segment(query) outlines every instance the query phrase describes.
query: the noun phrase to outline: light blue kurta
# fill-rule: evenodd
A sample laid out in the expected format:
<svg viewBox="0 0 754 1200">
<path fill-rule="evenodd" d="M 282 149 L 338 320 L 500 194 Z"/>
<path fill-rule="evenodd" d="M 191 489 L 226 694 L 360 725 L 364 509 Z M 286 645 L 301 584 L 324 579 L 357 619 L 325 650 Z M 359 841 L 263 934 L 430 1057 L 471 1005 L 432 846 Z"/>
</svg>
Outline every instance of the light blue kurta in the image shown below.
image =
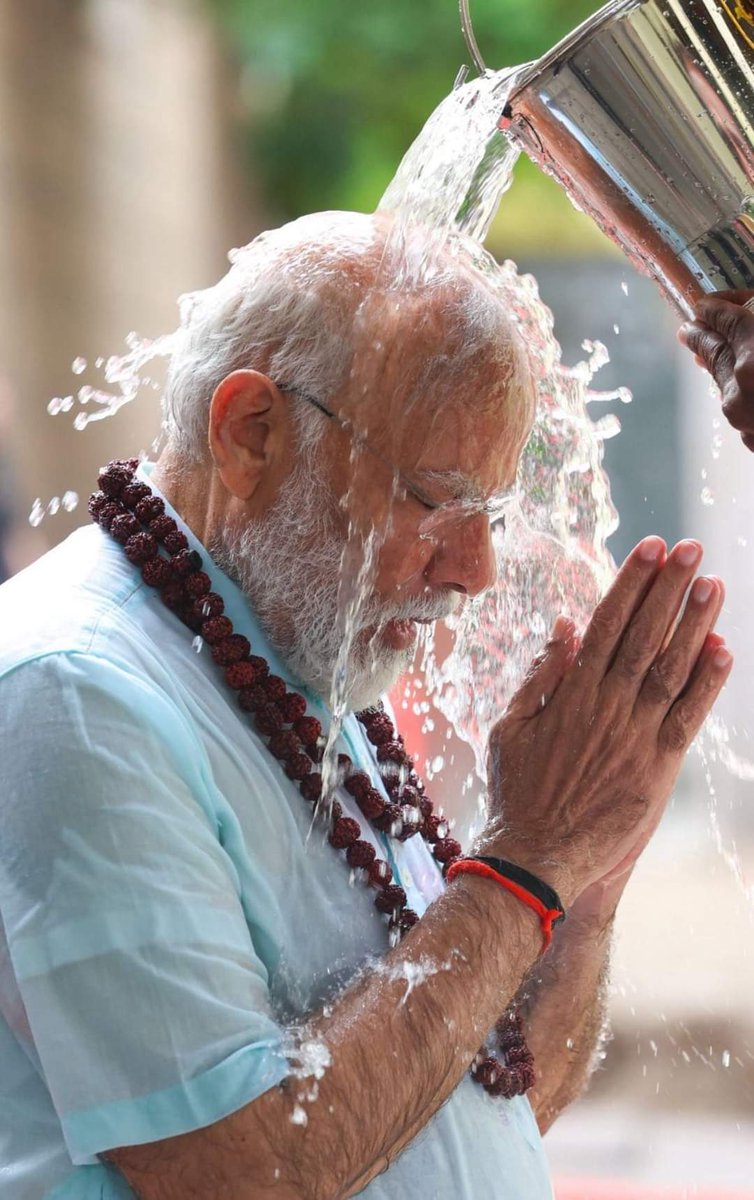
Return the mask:
<svg viewBox="0 0 754 1200">
<path fill-rule="evenodd" d="M 240 712 L 206 648 L 192 648 L 192 637 L 105 534 L 93 527 L 83 528 L 0 591 L 0 1200 L 134 1200 L 128 1185 L 98 1154 L 121 1145 L 153 1141 L 207 1125 L 238 1109 L 278 1083 L 290 1069 L 281 1048 L 285 1025 L 328 1001 L 367 958 L 385 953 L 388 932 L 361 880 L 355 880 L 319 831 L 310 832 L 310 809 Z M 551 1193 L 541 1141 L 527 1100 L 494 1101 L 466 1077 L 436 1116 L 393 1165 L 362 1193 L 371 1200 L 549 1200 Z M 443 889 L 442 877 L 420 838 L 386 849 L 381 835 L 369 833 L 420 913 Z M 204 548 L 192 538 L 234 624 L 280 675 L 288 675 L 265 641 L 240 591 L 211 562 Z M 346 720 L 343 748 L 379 782 L 369 745 L 354 717 Z M 319 698 L 309 696 L 310 711 L 327 720 Z"/>
</svg>

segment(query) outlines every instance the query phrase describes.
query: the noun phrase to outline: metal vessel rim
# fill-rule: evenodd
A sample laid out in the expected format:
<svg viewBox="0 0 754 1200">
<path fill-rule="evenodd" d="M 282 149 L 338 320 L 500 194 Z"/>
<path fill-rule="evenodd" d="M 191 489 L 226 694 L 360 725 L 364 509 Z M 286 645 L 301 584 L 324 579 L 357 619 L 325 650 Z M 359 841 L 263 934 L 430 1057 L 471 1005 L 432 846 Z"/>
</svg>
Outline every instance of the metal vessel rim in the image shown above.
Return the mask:
<svg viewBox="0 0 754 1200">
<path fill-rule="evenodd" d="M 613 0 L 584 21 L 567 35 L 542 57 L 521 67 L 519 76 L 509 97 L 509 105 L 534 82 L 549 71 L 556 63 L 563 64 L 578 49 L 585 44 L 604 26 L 649 2 L 649 0 Z"/>
</svg>

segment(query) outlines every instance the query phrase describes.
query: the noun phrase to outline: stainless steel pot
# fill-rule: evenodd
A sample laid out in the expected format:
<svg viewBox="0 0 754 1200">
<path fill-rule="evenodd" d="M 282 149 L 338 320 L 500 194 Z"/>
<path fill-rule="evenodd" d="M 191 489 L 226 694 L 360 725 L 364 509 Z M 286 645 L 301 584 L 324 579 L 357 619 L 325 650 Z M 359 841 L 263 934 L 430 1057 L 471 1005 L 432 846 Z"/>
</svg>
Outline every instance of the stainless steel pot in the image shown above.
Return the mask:
<svg viewBox="0 0 754 1200">
<path fill-rule="evenodd" d="M 652 276 L 685 317 L 701 293 L 724 288 L 754 287 L 754 0 L 619 0 L 604 7 L 537 62 L 519 69 L 501 120 L 501 128 L 564 187 L 576 205 L 586 211 L 639 269 Z"/>
</svg>

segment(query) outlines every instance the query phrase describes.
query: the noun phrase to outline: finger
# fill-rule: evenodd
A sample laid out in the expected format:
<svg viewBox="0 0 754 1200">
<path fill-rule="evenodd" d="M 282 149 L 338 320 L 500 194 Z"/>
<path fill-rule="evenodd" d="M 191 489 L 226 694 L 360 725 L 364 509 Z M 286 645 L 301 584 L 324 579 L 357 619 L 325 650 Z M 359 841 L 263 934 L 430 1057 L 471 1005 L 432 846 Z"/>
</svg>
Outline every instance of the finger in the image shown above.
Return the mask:
<svg viewBox="0 0 754 1200">
<path fill-rule="evenodd" d="M 722 290 L 706 294 L 706 299 L 710 299 L 725 300 L 738 305 L 744 305 L 754 298 L 754 289 L 734 289 L 730 290 Z"/>
<path fill-rule="evenodd" d="M 576 660 L 578 671 L 574 676 L 580 688 L 585 676 L 594 679 L 601 679 L 607 669 L 629 621 L 642 602 L 665 560 L 666 546 L 661 538 L 652 536 L 639 543 L 627 557 L 610 588 L 595 609 L 585 632 Z"/>
<path fill-rule="evenodd" d="M 629 624 L 612 660 L 609 672 L 611 682 L 635 686 L 639 684 L 656 659 L 681 607 L 684 596 L 702 557 L 702 547 L 697 541 L 688 540 L 680 543 L 672 550 L 663 569 L 658 574 L 643 603 Z"/>
<path fill-rule="evenodd" d="M 671 708 L 660 729 L 658 741 L 661 748 L 676 755 L 684 755 L 710 711 L 729 675 L 733 664 L 733 658 L 726 645 L 705 648 L 693 679 L 685 693 Z"/>
<path fill-rule="evenodd" d="M 551 699 L 571 664 L 578 644 L 574 622 L 560 615 L 554 625 L 550 639 L 541 654 L 534 659 L 524 681 L 512 699 L 507 714 L 523 719 L 535 716 Z"/>
<path fill-rule="evenodd" d="M 635 708 L 636 713 L 651 712 L 663 719 L 669 709 L 689 684 L 697 663 L 721 609 L 724 597 L 723 583 L 715 577 L 703 577 L 696 579 L 691 588 L 682 618 L 678 623 L 665 651 L 659 655 L 648 671 L 638 696 Z"/>
<path fill-rule="evenodd" d="M 754 336 L 754 313 L 743 305 L 708 296 L 699 301 L 695 310 L 696 320 L 722 336 L 727 341 L 735 346 Z"/>
<path fill-rule="evenodd" d="M 713 630 L 707 635 L 701 652 L 694 666 L 685 690 L 686 693 L 694 684 L 700 673 L 704 668 L 707 656 L 712 652 L 726 645 L 724 636 Z"/>
<path fill-rule="evenodd" d="M 750 433 L 746 432 L 741 434 L 741 438 L 743 443 L 745 447 L 751 451 L 754 451 L 754 432 Z"/>
<path fill-rule="evenodd" d="M 669 626 L 662 644 L 660 653 L 665 653 L 668 649 L 673 638 L 678 628 L 678 621 L 674 620 Z M 724 585 L 722 580 L 716 576 L 710 576 L 721 590 L 718 606 L 715 615 L 714 620 L 711 624 L 712 626 L 717 619 L 724 599 Z"/>
<path fill-rule="evenodd" d="M 682 325 L 678 332 L 678 340 L 690 350 L 698 361 L 720 382 L 731 374 L 735 365 L 735 354 L 727 338 L 698 321 Z"/>
</svg>

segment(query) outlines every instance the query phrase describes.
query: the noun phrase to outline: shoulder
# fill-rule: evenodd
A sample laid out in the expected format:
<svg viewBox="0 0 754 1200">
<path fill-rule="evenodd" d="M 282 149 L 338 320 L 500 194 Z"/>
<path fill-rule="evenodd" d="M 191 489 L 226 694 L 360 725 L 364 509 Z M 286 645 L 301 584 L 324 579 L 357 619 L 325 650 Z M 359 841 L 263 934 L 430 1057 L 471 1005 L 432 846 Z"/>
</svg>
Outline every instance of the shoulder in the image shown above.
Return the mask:
<svg viewBox="0 0 754 1200">
<path fill-rule="evenodd" d="M 97 527 L 84 527 L 0 588 L 0 707 L 6 716 L 0 734 L 8 753 L 9 739 L 18 738 L 27 749 L 45 749 L 49 756 L 61 757 L 71 745 L 80 754 L 96 729 L 101 740 L 117 735 L 125 743 L 125 729 L 141 730 L 142 744 L 147 730 L 185 749 L 197 741 L 187 719 L 171 661 L 171 643 L 186 633 L 153 592 L 144 585 L 139 572 Z"/>
<path fill-rule="evenodd" d="M 78 656 L 79 669 L 88 657 L 100 671 L 105 660 L 127 665 L 134 675 L 140 675 L 171 691 L 170 655 L 185 643 L 186 632 L 161 602 L 159 596 L 142 582 L 140 571 L 127 560 L 120 547 L 93 525 L 77 531 L 0 588 L 0 689 L 5 690 L 21 667 L 45 658 L 51 660 L 47 670 L 64 669 L 66 656 Z"/>
<path fill-rule="evenodd" d="M 98 528 L 92 526 L 79 529 L 62 543 L 0 587 L 0 676 L 21 663 L 50 652 L 83 651 L 90 649 L 101 623 L 126 605 L 130 597 L 143 586 L 139 575 Z"/>
</svg>

